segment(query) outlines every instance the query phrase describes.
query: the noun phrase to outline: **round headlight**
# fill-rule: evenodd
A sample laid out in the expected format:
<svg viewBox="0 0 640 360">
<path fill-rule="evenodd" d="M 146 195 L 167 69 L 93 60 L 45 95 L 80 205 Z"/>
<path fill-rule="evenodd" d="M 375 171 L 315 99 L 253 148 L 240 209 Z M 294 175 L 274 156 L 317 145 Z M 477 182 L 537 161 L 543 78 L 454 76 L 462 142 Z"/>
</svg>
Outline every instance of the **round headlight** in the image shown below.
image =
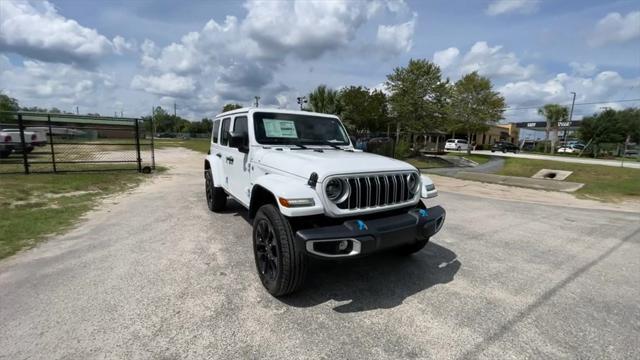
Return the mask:
<svg viewBox="0 0 640 360">
<path fill-rule="evenodd" d="M 347 193 L 346 185 L 344 181 L 340 179 L 331 179 L 327 184 L 325 190 L 328 199 L 333 202 L 339 203 L 345 200 Z"/>
<path fill-rule="evenodd" d="M 414 173 L 407 175 L 406 179 L 408 188 L 411 194 L 414 194 L 419 190 L 420 182 L 418 178 L 418 175 Z"/>
</svg>

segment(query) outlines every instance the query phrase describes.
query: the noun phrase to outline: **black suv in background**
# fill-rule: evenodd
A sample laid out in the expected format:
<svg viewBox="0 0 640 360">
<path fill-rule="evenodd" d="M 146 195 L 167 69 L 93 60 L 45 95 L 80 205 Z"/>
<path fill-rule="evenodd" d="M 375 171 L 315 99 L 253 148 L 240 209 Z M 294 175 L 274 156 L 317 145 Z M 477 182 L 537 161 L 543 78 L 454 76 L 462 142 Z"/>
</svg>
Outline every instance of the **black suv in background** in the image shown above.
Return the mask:
<svg viewBox="0 0 640 360">
<path fill-rule="evenodd" d="M 501 141 L 493 144 L 491 148 L 491 152 L 500 151 L 504 153 L 508 152 L 512 152 L 516 153 L 520 150 L 519 149 L 517 145 L 507 142 Z"/>
</svg>

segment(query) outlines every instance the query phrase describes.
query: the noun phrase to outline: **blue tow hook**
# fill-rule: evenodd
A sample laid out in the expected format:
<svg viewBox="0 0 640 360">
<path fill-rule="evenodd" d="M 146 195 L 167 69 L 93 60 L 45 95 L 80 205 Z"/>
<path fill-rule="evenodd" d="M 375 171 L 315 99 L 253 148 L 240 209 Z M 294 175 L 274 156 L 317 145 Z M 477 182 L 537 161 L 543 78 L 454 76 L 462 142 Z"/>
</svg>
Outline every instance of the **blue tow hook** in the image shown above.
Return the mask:
<svg viewBox="0 0 640 360">
<path fill-rule="evenodd" d="M 428 216 L 428 211 L 425 209 L 420 209 L 419 212 L 420 217 L 424 217 Z"/>
<path fill-rule="evenodd" d="M 364 221 L 360 220 L 356 220 L 357 226 L 358 224 L 358 229 L 361 231 L 367 230 L 368 229 Z"/>
</svg>

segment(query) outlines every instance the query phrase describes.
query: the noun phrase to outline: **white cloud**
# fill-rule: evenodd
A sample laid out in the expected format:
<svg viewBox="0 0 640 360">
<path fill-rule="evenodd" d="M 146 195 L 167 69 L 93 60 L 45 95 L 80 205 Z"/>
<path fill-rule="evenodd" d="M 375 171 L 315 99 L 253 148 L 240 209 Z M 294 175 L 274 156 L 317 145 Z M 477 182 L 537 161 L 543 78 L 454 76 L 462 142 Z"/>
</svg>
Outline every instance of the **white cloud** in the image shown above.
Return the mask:
<svg viewBox="0 0 640 360">
<path fill-rule="evenodd" d="M 625 16 L 615 12 L 610 13 L 600 20 L 597 24 L 594 32 L 588 40 L 589 45 L 594 46 L 601 46 L 612 43 L 623 43 L 640 38 L 640 11 L 632 11 Z"/>
<path fill-rule="evenodd" d="M 536 12 L 538 9 L 539 4 L 539 0 L 496 0 L 490 3 L 486 11 L 487 14 L 493 16 L 510 13 L 515 13 L 528 14 Z"/>
<path fill-rule="evenodd" d="M 358 29 L 377 12 L 380 7 L 377 2 L 355 1 L 344 2 L 317 0 L 285 1 L 271 1 L 249 0 L 244 4 L 248 12 L 242 26 L 247 35 L 257 44 L 265 56 L 269 57 L 293 54 L 303 59 L 311 59 L 316 58 L 327 52 L 345 46 L 354 39 Z"/>
<path fill-rule="evenodd" d="M 16 97 L 23 104 L 50 102 L 44 106 L 82 105 L 96 108 L 98 101 L 104 100 L 109 101 L 109 97 L 101 98 L 115 86 L 112 76 L 104 73 L 78 68 L 68 64 L 52 63 L 30 60 L 23 61 L 22 68 L 11 64 L 6 57 L 0 55 L 0 59 L 5 58 L 0 67 L 0 83 L 14 85 L 10 90 L 12 96 Z"/>
<path fill-rule="evenodd" d="M 186 34 L 180 40 L 159 49 L 153 41 L 145 40 L 140 47 L 143 72 L 131 82 L 132 88 L 161 96 L 181 97 L 191 108 L 209 106 L 214 103 L 232 101 L 247 104 L 257 95 L 262 97 L 261 103 L 281 106 L 291 102 L 283 100 L 283 96 L 294 96 L 292 89 L 276 81 L 274 74 L 282 68 L 288 59 L 316 60 L 326 54 L 348 48 L 355 40 L 360 29 L 380 13 L 392 14 L 397 18 L 404 17 L 407 7 L 404 1 L 313 1 L 303 0 L 287 2 L 250 0 L 245 3 L 246 17 L 242 19 L 228 15 L 222 23 L 211 19 L 200 30 Z M 415 14 L 411 20 L 397 24 L 380 27 L 375 43 L 376 51 L 393 55 L 410 49 L 416 19 Z"/>
<path fill-rule="evenodd" d="M 413 19 L 407 22 L 395 25 L 379 25 L 378 28 L 376 41 L 379 49 L 387 54 L 392 54 L 394 55 L 410 51 L 413 44 L 412 42 L 417 18 L 417 14 L 414 14 Z"/>
<path fill-rule="evenodd" d="M 136 44 L 135 40 L 128 40 L 118 35 L 112 40 L 112 42 L 115 53 L 120 54 L 122 54 L 129 51 L 135 51 L 136 47 L 137 47 Z"/>
<path fill-rule="evenodd" d="M 547 103 L 558 103 L 565 104 L 571 101 L 571 92 L 577 92 L 576 103 L 587 102 L 596 102 L 622 99 L 634 88 L 640 87 L 640 77 L 632 78 L 624 78 L 618 73 L 614 71 L 603 71 L 593 76 L 573 76 L 562 72 L 545 81 L 528 80 L 507 83 L 498 89 L 506 99 L 509 106 L 536 106 Z M 575 109 L 577 114 L 589 114 L 598 110 L 603 104 L 596 104 Z"/>
<path fill-rule="evenodd" d="M 513 53 L 508 53 L 503 51 L 501 46 L 490 47 L 485 41 L 480 41 L 475 43 L 467 53 L 461 56 L 459 49 L 453 47 L 434 53 L 434 62 L 441 66 L 445 73 L 454 78 L 457 78 L 471 72 L 476 71 L 480 74 L 491 78 L 512 79 L 526 79 L 531 77 L 536 71 L 535 65 L 522 65 L 517 56 Z"/>
<path fill-rule="evenodd" d="M 433 58 L 434 63 L 440 66 L 442 70 L 449 68 L 456 60 L 460 52 L 457 48 L 451 46 L 450 48 L 440 51 L 435 52 Z"/>
<path fill-rule="evenodd" d="M 12 52 L 38 60 L 50 62 L 75 63 L 86 65 L 95 63 L 97 60 L 113 51 L 113 45 L 107 38 L 96 31 L 78 24 L 75 20 L 67 19 L 59 14 L 52 4 L 46 1 L 33 3 L 11 0 L 2 0 L 0 4 L 0 11 L 2 15 L 0 22 L 0 51 Z"/>
<path fill-rule="evenodd" d="M 132 79 L 131 86 L 132 88 L 145 91 L 157 95 L 166 95 L 174 97 L 182 97 L 191 95 L 196 89 L 196 83 L 192 78 L 184 76 L 180 76 L 173 73 L 165 73 L 158 76 L 145 76 L 137 75 Z"/>
</svg>

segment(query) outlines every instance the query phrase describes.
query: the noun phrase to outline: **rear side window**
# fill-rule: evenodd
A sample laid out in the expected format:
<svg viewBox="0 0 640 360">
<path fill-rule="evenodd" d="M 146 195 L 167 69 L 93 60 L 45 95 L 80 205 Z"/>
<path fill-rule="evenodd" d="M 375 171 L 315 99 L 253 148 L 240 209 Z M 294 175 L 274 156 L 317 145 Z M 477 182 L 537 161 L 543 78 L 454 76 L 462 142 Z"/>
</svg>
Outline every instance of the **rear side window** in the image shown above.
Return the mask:
<svg viewBox="0 0 640 360">
<path fill-rule="evenodd" d="M 247 133 L 248 131 L 248 127 L 247 118 L 246 116 L 242 116 L 240 117 L 236 117 L 234 123 L 233 132 L 236 133 Z"/>
<path fill-rule="evenodd" d="M 230 118 L 226 118 L 222 120 L 221 131 L 221 136 L 220 134 L 221 141 L 221 145 L 228 146 L 229 136 Z"/>
<path fill-rule="evenodd" d="M 212 127 L 213 125 L 212 142 L 217 144 L 219 136 L 219 132 L 220 120 L 216 120 L 215 122 L 214 120 Z"/>
</svg>

